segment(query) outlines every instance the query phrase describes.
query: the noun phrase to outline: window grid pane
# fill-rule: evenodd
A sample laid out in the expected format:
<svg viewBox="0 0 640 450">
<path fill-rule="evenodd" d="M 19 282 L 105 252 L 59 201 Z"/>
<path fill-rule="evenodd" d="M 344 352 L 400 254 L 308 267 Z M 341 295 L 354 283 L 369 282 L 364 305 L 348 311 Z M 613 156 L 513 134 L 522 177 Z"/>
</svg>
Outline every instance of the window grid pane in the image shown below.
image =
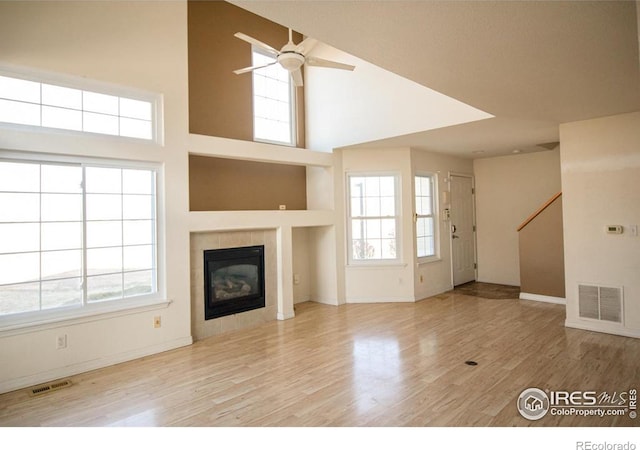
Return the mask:
<svg viewBox="0 0 640 450">
<path fill-rule="evenodd" d="M 434 195 L 434 180 L 433 176 L 416 176 L 414 182 L 415 195 L 416 221 L 416 253 L 418 258 L 431 257 L 436 255 L 435 248 L 435 240 Z"/>
<path fill-rule="evenodd" d="M 291 82 L 289 72 L 277 63 L 252 72 L 253 79 L 254 139 L 270 141 L 293 145 L 293 107 Z M 272 56 L 261 53 L 258 49 L 254 48 L 252 52 L 252 65 L 268 64 L 276 61 Z"/>
<path fill-rule="evenodd" d="M 397 259 L 397 218 L 395 185 L 396 187 L 396 176 L 349 176 L 350 217 L 351 259 L 355 261 L 376 260 L 390 260 Z"/>
<path fill-rule="evenodd" d="M 0 76 L 0 122 L 83 132 L 95 133 L 150 140 L 154 139 L 154 123 L 156 119 L 153 113 L 153 101 L 136 99 L 26 80 L 14 77 Z"/>
<path fill-rule="evenodd" d="M 156 265 L 155 171 L 148 169 L 123 169 L 38 162 L 20 163 L 0 160 L 0 175 L 7 175 L 0 184 L 4 191 L 0 190 L 0 316 L 61 308 L 156 293 Z M 83 217 L 83 204 L 86 204 L 87 217 Z"/>
</svg>

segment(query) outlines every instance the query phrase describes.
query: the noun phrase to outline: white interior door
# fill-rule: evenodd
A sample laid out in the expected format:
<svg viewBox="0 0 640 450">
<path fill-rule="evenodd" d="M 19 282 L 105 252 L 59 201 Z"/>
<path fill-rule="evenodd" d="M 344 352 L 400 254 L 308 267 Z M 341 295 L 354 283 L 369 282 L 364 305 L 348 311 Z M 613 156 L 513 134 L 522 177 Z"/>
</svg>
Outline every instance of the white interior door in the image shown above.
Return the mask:
<svg viewBox="0 0 640 450">
<path fill-rule="evenodd" d="M 476 280 L 475 251 L 474 208 L 473 177 L 452 175 L 450 179 L 451 204 L 450 209 L 452 248 L 452 258 L 453 280 L 454 286 Z"/>
</svg>

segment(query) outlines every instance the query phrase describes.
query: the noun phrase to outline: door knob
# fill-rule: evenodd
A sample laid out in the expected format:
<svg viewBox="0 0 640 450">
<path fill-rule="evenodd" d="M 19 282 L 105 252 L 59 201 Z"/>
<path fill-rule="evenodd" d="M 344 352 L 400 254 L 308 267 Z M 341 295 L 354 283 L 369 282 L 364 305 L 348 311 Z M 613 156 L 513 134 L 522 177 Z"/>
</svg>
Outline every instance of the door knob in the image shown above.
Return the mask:
<svg viewBox="0 0 640 450">
<path fill-rule="evenodd" d="M 456 235 L 452 235 L 452 239 L 456 239 L 460 237 Z"/>
</svg>

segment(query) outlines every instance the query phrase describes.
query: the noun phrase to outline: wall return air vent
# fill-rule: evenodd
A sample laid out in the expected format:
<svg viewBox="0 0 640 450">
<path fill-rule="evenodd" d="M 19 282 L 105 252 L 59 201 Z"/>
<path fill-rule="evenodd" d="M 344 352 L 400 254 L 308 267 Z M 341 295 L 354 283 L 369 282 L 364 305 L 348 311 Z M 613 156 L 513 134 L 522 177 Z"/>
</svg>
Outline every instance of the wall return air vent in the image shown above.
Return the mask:
<svg viewBox="0 0 640 450">
<path fill-rule="evenodd" d="M 579 301 L 579 317 L 583 318 L 608 321 L 622 324 L 623 310 L 623 296 L 621 287 L 609 287 L 586 285 L 578 285 L 579 293 L 578 299 Z"/>
</svg>

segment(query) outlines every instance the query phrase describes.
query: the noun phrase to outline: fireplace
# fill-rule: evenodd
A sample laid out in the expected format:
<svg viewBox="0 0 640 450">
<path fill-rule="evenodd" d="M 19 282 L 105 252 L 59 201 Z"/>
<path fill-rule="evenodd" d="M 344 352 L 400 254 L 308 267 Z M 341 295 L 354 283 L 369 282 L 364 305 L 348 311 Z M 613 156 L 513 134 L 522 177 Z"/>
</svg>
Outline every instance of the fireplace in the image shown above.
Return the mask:
<svg viewBox="0 0 640 450">
<path fill-rule="evenodd" d="M 210 250 L 204 250 L 204 267 L 205 319 L 206 320 L 265 307 L 264 266 L 264 245 L 256 246 Z"/>
</svg>

